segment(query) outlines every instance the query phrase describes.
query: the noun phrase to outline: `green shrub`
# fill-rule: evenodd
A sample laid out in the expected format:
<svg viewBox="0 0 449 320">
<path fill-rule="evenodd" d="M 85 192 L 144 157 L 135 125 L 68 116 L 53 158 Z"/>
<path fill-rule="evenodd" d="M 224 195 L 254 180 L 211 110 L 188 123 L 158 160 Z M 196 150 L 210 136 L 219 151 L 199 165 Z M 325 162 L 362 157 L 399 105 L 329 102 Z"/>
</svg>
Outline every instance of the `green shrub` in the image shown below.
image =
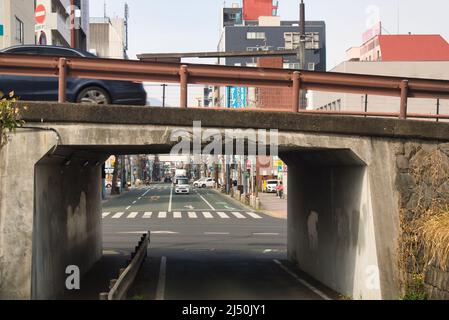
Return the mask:
<svg viewBox="0 0 449 320">
<path fill-rule="evenodd" d="M 2 147 L 7 143 L 8 139 L 8 134 L 15 132 L 17 128 L 23 126 L 24 122 L 23 120 L 20 120 L 20 108 L 17 103 L 17 100 L 14 95 L 14 92 L 9 93 L 6 97 L 1 91 L 0 93 L 0 147 Z"/>
</svg>

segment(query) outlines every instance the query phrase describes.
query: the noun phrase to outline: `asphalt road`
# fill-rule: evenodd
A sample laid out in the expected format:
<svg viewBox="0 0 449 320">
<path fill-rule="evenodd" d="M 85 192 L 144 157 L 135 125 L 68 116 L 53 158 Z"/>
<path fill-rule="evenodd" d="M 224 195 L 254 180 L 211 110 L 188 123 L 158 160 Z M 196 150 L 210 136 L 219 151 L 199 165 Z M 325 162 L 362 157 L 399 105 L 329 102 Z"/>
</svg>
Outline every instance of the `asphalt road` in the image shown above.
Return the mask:
<svg viewBox="0 0 449 320">
<path fill-rule="evenodd" d="M 286 261 L 287 220 L 274 218 L 248 208 L 214 190 L 208 189 L 192 189 L 190 195 L 176 195 L 170 184 L 160 184 L 133 190 L 119 197 L 109 201 L 103 205 L 103 240 L 105 253 L 119 257 L 125 257 L 134 247 L 143 233 L 151 230 L 151 241 L 148 251 L 148 258 L 142 267 L 135 284 L 129 294 L 129 299 L 183 300 L 187 299 L 208 300 L 242 300 L 274 299 L 279 300 L 322 299 L 332 294 L 311 279 L 304 282 L 307 276 L 302 274 Z"/>
</svg>

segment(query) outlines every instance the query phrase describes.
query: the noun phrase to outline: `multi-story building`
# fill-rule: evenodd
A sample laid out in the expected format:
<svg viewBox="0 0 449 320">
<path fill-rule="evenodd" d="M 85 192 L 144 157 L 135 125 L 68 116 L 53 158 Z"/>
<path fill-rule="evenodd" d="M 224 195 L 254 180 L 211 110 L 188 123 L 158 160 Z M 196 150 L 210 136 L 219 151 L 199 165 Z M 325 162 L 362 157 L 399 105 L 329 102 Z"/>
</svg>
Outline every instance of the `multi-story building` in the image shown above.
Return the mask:
<svg viewBox="0 0 449 320">
<path fill-rule="evenodd" d="M 15 45 L 26 44 L 35 44 L 34 27 L 35 23 L 34 4 L 34 0 L 0 0 L 0 49 Z"/>
<path fill-rule="evenodd" d="M 72 9 L 71 0 L 36 0 L 36 24 L 35 28 L 37 43 L 44 45 L 73 46 L 77 48 L 88 49 L 89 37 L 89 0 L 73 0 L 73 7 Z M 72 26 L 70 14 L 73 8 L 75 15 L 74 28 L 74 43 L 72 43 L 72 33 L 71 35 Z"/>
<path fill-rule="evenodd" d="M 341 63 L 330 71 L 334 72 L 394 76 L 410 78 L 425 78 L 449 80 L 449 43 L 439 35 L 383 35 L 379 32 L 371 34 L 371 38 L 365 38 L 362 46 L 349 49 L 347 53 L 347 61 Z M 308 94 L 308 109 L 315 109 L 339 111 L 356 111 L 383 112 L 399 112 L 399 98 L 382 96 L 325 92 L 311 91 Z M 435 114 L 436 112 L 449 113 L 449 104 L 448 100 L 416 99 L 409 99 L 408 104 L 409 111 L 414 113 Z"/>
<path fill-rule="evenodd" d="M 270 0 L 245 0 L 242 8 L 236 4 L 229 8 L 223 8 L 221 28 L 218 51 L 225 52 L 260 51 L 285 50 L 295 50 L 299 48 L 300 41 L 300 29 L 298 21 L 282 21 L 277 15 L 277 6 Z M 305 70 L 326 71 L 326 26 L 324 21 L 306 21 L 306 32 L 307 38 L 305 56 Z M 207 90 L 209 105 L 234 108 L 247 107 L 263 107 L 260 101 L 257 88 L 231 87 L 225 88 L 215 88 L 215 90 Z M 270 60 L 266 62 L 259 62 L 260 59 L 253 57 L 229 57 L 219 59 L 219 64 L 232 66 L 255 67 L 272 63 L 272 67 L 294 69 L 300 69 L 301 65 L 297 54 L 293 55 L 282 57 L 279 66 L 279 61 Z M 291 103 L 286 101 L 284 108 L 291 108 Z"/>
<path fill-rule="evenodd" d="M 126 49 L 126 35 L 125 20 L 122 18 L 95 17 L 90 19 L 90 34 L 89 47 L 90 51 L 102 58 L 125 59 L 127 58 Z"/>
</svg>

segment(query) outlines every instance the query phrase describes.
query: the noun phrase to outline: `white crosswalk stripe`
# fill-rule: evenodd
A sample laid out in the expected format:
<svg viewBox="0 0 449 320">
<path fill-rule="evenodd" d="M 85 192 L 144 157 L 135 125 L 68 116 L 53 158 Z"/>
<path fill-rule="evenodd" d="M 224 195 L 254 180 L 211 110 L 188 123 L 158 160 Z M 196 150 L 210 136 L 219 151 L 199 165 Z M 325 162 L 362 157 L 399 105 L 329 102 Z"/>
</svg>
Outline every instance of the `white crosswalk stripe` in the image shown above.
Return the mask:
<svg viewBox="0 0 449 320">
<path fill-rule="evenodd" d="M 257 214 L 253 212 L 246 212 L 248 215 L 255 219 L 262 219 L 262 217 Z"/>
<path fill-rule="evenodd" d="M 165 219 L 172 218 L 177 220 L 186 219 L 184 218 L 193 219 L 197 219 L 203 217 L 206 219 L 212 219 L 216 218 L 223 219 L 255 219 L 259 220 L 264 218 L 259 214 L 254 212 L 234 211 L 230 212 L 218 211 L 202 211 L 198 212 L 192 211 L 188 212 L 182 211 L 167 212 L 167 211 L 154 212 L 154 216 L 152 212 L 139 212 L 135 211 L 130 213 L 124 212 L 102 212 L 102 218 L 105 219 L 107 218 L 112 219 L 118 219 L 126 217 L 128 219 L 148 219 L 152 218 Z"/>
<path fill-rule="evenodd" d="M 208 219 L 212 219 L 213 217 L 213 215 L 209 212 L 204 212 L 202 213 L 205 218 Z"/>
<path fill-rule="evenodd" d="M 175 212 L 174 211 L 173 216 L 175 219 L 179 219 L 182 218 L 182 213 L 180 212 Z"/>
<path fill-rule="evenodd" d="M 119 219 L 123 214 L 124 216 L 124 212 L 117 212 L 116 214 L 112 216 L 112 219 Z"/>
<path fill-rule="evenodd" d="M 226 213 L 222 212 L 217 212 L 217 213 L 220 217 L 220 218 L 224 219 L 228 219 L 230 218 Z"/>
<path fill-rule="evenodd" d="M 145 212 L 143 216 L 142 217 L 142 218 L 147 219 L 151 218 L 152 216 L 152 212 Z"/>
<path fill-rule="evenodd" d="M 197 219 L 198 217 L 196 213 L 194 212 L 188 212 L 188 217 L 191 219 Z"/>
<path fill-rule="evenodd" d="M 134 212 L 130 213 L 127 217 L 127 219 L 135 219 L 137 217 L 138 213 L 139 212 Z"/>
<path fill-rule="evenodd" d="M 236 218 L 241 219 L 246 219 L 246 217 L 240 213 L 238 212 L 232 212 L 232 213 Z"/>
</svg>

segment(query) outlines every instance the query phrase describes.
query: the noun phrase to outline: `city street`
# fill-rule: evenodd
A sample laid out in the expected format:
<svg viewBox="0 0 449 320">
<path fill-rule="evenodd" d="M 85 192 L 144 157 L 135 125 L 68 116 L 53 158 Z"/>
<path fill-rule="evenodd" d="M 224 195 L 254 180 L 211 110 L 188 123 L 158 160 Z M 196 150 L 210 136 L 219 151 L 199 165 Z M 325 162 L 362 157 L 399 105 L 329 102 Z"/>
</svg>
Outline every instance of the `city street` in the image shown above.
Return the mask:
<svg viewBox="0 0 449 320">
<path fill-rule="evenodd" d="M 295 277 L 286 261 L 286 220 L 273 218 L 249 209 L 212 189 L 191 189 L 190 195 L 175 195 L 171 184 L 159 184 L 133 190 L 104 204 L 103 209 L 104 249 L 105 253 L 125 253 L 132 250 L 144 232 L 151 230 L 151 241 L 148 251 L 148 258 L 141 270 L 134 287 L 128 295 L 130 299 L 213 299 L 322 299 L 327 296 L 320 291 L 314 292 Z"/>
</svg>

